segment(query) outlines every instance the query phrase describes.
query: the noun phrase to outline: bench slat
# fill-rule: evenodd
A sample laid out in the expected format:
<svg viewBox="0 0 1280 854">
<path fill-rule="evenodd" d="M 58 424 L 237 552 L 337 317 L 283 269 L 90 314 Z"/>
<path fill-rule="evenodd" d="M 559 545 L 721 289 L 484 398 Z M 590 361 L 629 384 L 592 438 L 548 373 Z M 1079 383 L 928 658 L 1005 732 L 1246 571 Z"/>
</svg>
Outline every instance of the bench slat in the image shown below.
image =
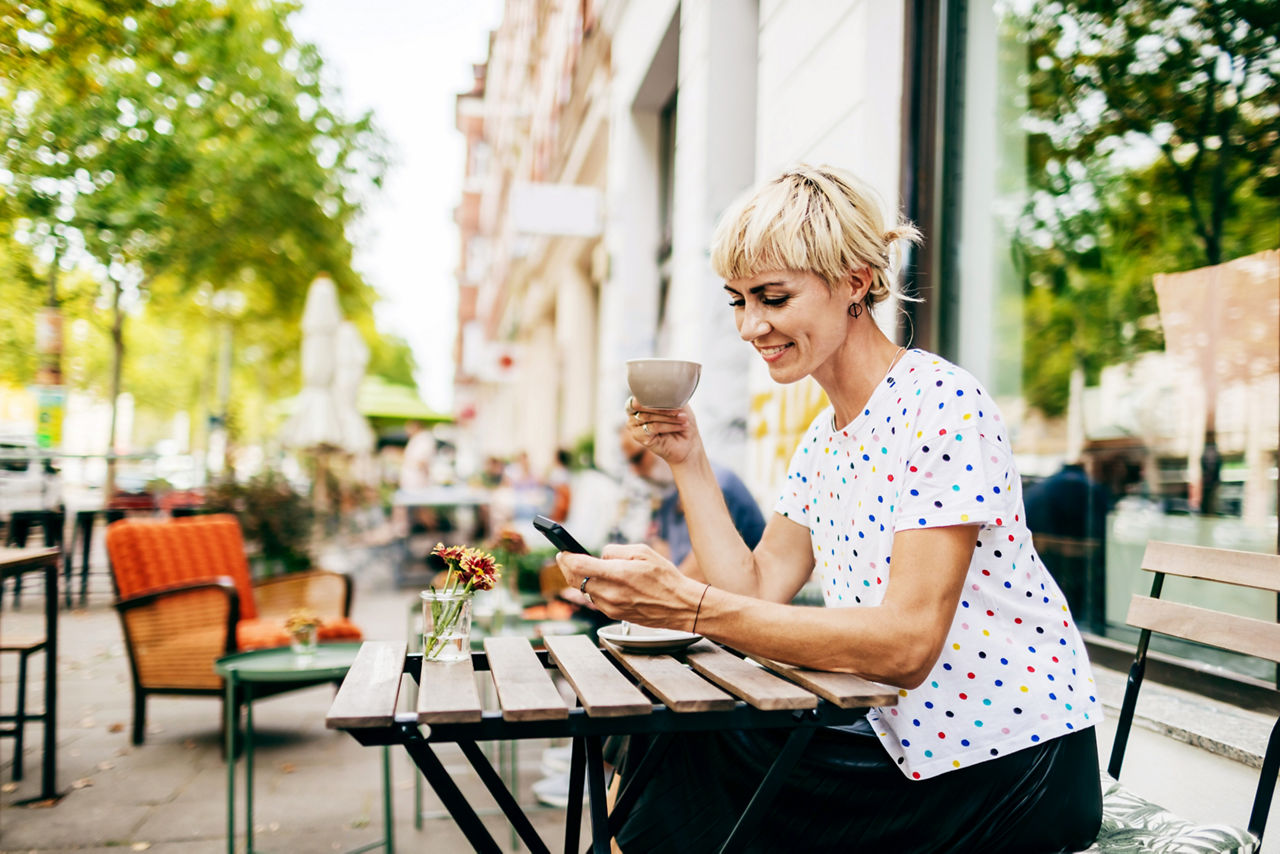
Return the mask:
<svg viewBox="0 0 1280 854">
<path fill-rule="evenodd" d="M 470 657 L 457 661 L 423 661 L 416 710 L 419 723 L 461 723 L 481 720 L 483 710 Z"/>
<path fill-rule="evenodd" d="M 1280 592 L 1280 555 L 1240 551 L 1152 541 L 1147 544 L 1141 566 L 1147 572 L 1161 572 L 1182 577 L 1221 582 L 1264 590 Z"/>
<path fill-rule="evenodd" d="M 704 639 L 692 646 L 684 656 L 694 671 L 728 691 L 742 698 L 755 707 L 764 710 L 817 708 L 818 698 L 798 685 L 782 678 L 726 650 L 712 642 Z"/>
<path fill-rule="evenodd" d="M 1280 663 L 1280 624 L 1259 619 L 1235 615 L 1184 604 L 1142 596 L 1133 596 L 1126 621 L 1130 625 Z"/>
<path fill-rule="evenodd" d="M 361 646 L 326 716 L 326 727 L 332 729 L 367 728 L 390 725 L 394 719 L 406 652 L 406 644 L 402 642 L 366 641 Z"/>
<path fill-rule="evenodd" d="M 678 661 L 667 655 L 655 655 L 627 653 L 606 641 L 602 641 L 607 652 L 673 711 L 682 712 L 732 709 L 736 701 L 732 696 L 695 674 Z"/>
<path fill-rule="evenodd" d="M 484 646 L 501 707 L 504 720 L 517 721 L 566 719 L 569 713 L 568 707 L 528 640 L 517 637 L 492 637 L 484 639 Z"/>
<path fill-rule="evenodd" d="M 853 674 L 811 670 L 775 661 L 759 656 L 750 656 L 756 661 L 783 677 L 787 678 L 841 708 L 851 708 L 896 705 L 899 695 L 898 689 L 870 681 Z"/>
<path fill-rule="evenodd" d="M 544 637 L 544 643 L 557 667 L 573 688 L 588 715 L 594 717 L 612 717 L 651 713 L 652 703 L 626 677 L 615 668 L 585 635 Z"/>
</svg>

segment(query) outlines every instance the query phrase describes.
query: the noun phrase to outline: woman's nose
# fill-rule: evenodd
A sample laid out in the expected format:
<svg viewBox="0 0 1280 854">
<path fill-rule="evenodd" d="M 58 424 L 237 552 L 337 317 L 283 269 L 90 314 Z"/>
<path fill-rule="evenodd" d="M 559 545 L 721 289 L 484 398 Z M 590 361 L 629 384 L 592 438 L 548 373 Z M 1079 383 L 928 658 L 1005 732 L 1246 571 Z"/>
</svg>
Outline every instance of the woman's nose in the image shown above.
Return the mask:
<svg viewBox="0 0 1280 854">
<path fill-rule="evenodd" d="M 750 341 L 764 334 L 771 328 L 758 309 L 748 306 L 740 312 L 738 325 L 740 336 L 744 341 Z"/>
</svg>

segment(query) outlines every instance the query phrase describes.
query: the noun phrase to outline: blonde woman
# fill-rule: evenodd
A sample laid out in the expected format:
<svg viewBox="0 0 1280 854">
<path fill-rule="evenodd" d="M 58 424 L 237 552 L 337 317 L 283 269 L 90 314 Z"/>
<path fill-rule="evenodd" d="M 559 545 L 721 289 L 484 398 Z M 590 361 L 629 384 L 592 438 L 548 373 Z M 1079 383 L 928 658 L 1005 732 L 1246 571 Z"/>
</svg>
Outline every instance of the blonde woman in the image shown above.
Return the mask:
<svg viewBox="0 0 1280 854">
<path fill-rule="evenodd" d="M 610 546 L 600 559 L 562 553 L 560 569 L 611 618 L 695 631 L 740 650 L 807 667 L 850 672 L 901 688 L 897 706 L 871 709 L 857 726 L 820 731 L 776 801 L 758 841 L 759 850 L 1048 851 L 1085 849 L 1100 827 L 1101 803 L 1094 725 L 1101 716 L 1086 651 L 1059 588 L 1035 553 L 1023 510 L 1020 483 L 999 411 L 975 377 L 936 355 L 893 343 L 874 322 L 871 308 L 893 292 L 891 259 L 899 242 L 919 240 L 911 224 L 887 223 L 872 194 L 852 175 L 837 169 L 801 165 L 765 182 L 726 212 L 715 234 L 711 254 L 742 340 L 755 349 L 776 383 L 815 379 L 831 401 L 800 441 L 760 543 L 749 550 L 733 528 L 689 406 L 677 411 L 627 407 L 631 436 L 670 464 L 686 513 L 701 580 L 689 577 L 644 545 Z M 617 838 L 624 851 L 703 850 L 724 840 L 781 743 L 779 736 L 754 732 L 678 737 Z M 821 581 L 826 608 L 800 608 L 788 603 L 811 576 Z"/>
</svg>

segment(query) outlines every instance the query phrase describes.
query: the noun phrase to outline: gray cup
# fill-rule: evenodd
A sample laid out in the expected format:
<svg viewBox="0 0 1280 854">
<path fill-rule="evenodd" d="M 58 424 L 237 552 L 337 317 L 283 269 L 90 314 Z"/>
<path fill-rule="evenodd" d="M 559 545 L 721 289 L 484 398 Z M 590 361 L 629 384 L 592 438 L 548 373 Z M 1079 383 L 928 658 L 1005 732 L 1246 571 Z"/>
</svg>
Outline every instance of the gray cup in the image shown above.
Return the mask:
<svg viewBox="0 0 1280 854">
<path fill-rule="evenodd" d="M 627 381 L 636 403 L 641 406 L 658 409 L 677 409 L 683 406 L 693 394 L 699 382 L 701 369 L 700 363 L 684 360 L 657 358 L 627 360 Z"/>
</svg>

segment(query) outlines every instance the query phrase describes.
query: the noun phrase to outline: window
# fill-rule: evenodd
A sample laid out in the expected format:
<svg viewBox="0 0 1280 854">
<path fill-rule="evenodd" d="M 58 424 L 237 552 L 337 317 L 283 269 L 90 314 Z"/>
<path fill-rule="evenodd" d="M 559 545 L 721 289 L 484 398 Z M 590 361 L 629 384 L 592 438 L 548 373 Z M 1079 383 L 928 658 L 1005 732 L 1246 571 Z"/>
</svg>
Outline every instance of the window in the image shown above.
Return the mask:
<svg viewBox="0 0 1280 854">
<path fill-rule="evenodd" d="M 916 181 L 929 184 L 903 196 L 935 243 L 914 284 L 933 305 L 926 346 L 935 347 L 982 378 L 1005 413 L 1025 483 L 1028 512 L 1075 528 L 1044 533 L 1084 541 L 1099 560 L 1044 553 L 1087 630 L 1119 634 L 1130 594 L 1150 586 L 1139 564 L 1146 541 L 1156 539 L 1275 553 L 1277 546 L 1276 451 L 1280 434 L 1280 245 L 1275 224 L 1280 220 L 1280 47 L 1258 4 L 1164 0 L 1103 4 L 1073 0 L 951 0 L 936 13 L 921 1 L 911 5 L 917 51 L 932 51 L 936 72 L 924 61 L 909 84 Z M 1083 480 L 1090 502 L 1088 513 L 1066 513 L 1047 484 L 1060 477 Z M 1260 593 L 1234 610 L 1274 620 L 1276 598 Z M 921 164 L 937 163 L 937 175 L 923 175 Z"/>
</svg>

